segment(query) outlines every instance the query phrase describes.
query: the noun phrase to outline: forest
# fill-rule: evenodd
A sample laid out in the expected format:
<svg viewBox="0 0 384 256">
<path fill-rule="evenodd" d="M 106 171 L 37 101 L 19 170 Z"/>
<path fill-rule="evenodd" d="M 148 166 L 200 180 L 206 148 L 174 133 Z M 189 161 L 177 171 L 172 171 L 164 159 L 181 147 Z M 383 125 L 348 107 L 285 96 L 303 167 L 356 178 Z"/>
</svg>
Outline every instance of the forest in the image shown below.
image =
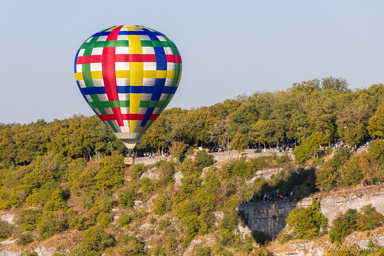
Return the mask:
<svg viewBox="0 0 384 256">
<path fill-rule="evenodd" d="M 272 92 L 258 92 L 251 96 L 242 95 L 208 107 L 204 107 L 188 110 L 173 108 L 165 110 L 158 119 L 146 132 L 136 147 L 136 151 L 147 151 L 160 152 L 168 148 L 175 142 L 181 142 L 190 146 L 213 146 L 227 148 L 227 144 L 237 135 L 243 137 L 248 147 L 276 147 L 281 143 L 329 145 L 338 141 L 343 141 L 352 148 L 370 138 L 383 137 L 384 117 L 384 84 L 374 84 L 365 89 L 350 90 L 346 80 L 329 77 L 321 80 L 315 79 L 295 84 L 284 91 Z M 34 159 L 49 152 L 59 153 L 65 157 L 89 159 L 98 155 L 110 154 L 111 149 L 124 153 L 124 147 L 108 130 L 106 126 L 95 116 L 89 117 L 79 115 L 63 120 L 55 120 L 51 122 L 40 120 L 26 125 L 16 124 L 0 124 L 0 161 L 20 165 L 27 165 Z"/>
<path fill-rule="evenodd" d="M 271 194 L 277 189 L 282 192 L 293 192 L 298 199 L 320 191 L 325 192 L 358 185 L 365 178 L 371 186 L 373 177 L 384 177 L 384 131 L 384 84 L 376 84 L 364 89 L 350 90 L 346 80 L 329 77 L 298 83 L 283 92 L 258 92 L 251 96 L 242 96 L 210 106 L 187 110 L 176 108 L 166 109 L 141 139 L 136 148 L 138 152 L 151 151 L 160 153 L 165 150 L 180 154 L 171 161 L 162 161 L 150 166 L 140 164 L 124 167 L 123 160 L 126 149 L 96 116 L 86 117 L 79 115 L 67 119 L 48 122 L 41 120 L 27 124 L 0 124 L 0 211 L 14 211 L 16 217 L 14 226 L 0 220 L 0 241 L 13 237 L 21 247 L 69 234 L 79 240 L 70 253 L 58 250 L 57 255 L 178 255 L 186 250 L 196 237 L 214 234 L 216 241 L 213 246 L 196 249 L 193 255 L 269 255 L 263 246 L 271 240 L 268 236 L 257 232 L 245 238 L 235 233 L 237 225 L 245 222 L 236 209 L 243 201 L 256 194 Z M 287 155 L 278 156 L 274 155 L 251 159 L 241 158 L 226 162 L 218 168 L 210 155 L 202 151 L 191 157 L 179 157 L 190 153 L 195 146 L 227 148 L 229 142 L 232 148 L 240 151 L 247 147 L 260 148 L 276 147 L 284 143 L 295 145 L 294 160 Z M 280 241 L 313 238 L 327 233 L 328 225 L 315 203 L 310 209 L 296 209 L 287 220 L 294 232 L 280 234 Z M 384 217 L 368 205 L 359 212 L 351 210 L 328 229 L 333 242 L 339 242 L 353 230 L 370 230 L 383 225 Z M 252 179 L 257 170 L 278 168 L 282 170 L 267 180 L 263 178 Z M 356 153 L 356 148 L 371 138 L 379 138 L 371 142 L 366 152 Z M 336 149 L 329 146 L 341 140 L 348 146 Z M 182 177 L 178 186 L 174 174 L 181 173 Z M 222 212 L 222 219 L 217 223 L 215 212 Z M 299 215 L 305 226 L 295 222 Z M 155 178 L 150 178 L 147 173 L 155 173 Z M 262 246 L 257 250 L 253 243 L 257 243 Z"/>
</svg>

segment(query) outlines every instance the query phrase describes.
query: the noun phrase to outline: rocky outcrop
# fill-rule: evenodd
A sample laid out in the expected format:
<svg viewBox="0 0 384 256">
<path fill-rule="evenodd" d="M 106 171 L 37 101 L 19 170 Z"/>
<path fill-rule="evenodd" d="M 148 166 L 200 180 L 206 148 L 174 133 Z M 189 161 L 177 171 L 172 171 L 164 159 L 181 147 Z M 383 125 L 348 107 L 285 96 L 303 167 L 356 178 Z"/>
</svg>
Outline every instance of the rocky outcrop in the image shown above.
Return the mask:
<svg viewBox="0 0 384 256">
<path fill-rule="evenodd" d="M 288 216 L 290 212 L 298 206 L 308 206 L 312 204 L 312 198 L 306 198 L 300 201 L 295 200 L 291 201 L 287 200 L 279 201 L 275 201 L 265 202 L 263 201 L 245 204 L 238 207 L 240 213 L 242 217 L 247 224 L 248 228 L 252 231 L 261 231 L 269 235 L 270 237 L 275 238 L 279 233 L 286 225 L 285 220 Z"/>
<path fill-rule="evenodd" d="M 322 193 L 316 194 L 310 197 L 304 198 L 299 201 L 291 201 L 287 200 L 277 201 L 260 201 L 252 203 L 243 204 L 238 208 L 241 215 L 251 231 L 261 231 L 267 234 L 273 238 L 276 238 L 277 234 L 285 227 L 285 220 L 291 211 L 298 206 L 303 206 L 305 207 L 311 205 L 314 199 L 320 200 L 320 209 L 324 216 L 328 218 L 329 224 L 339 215 L 344 213 L 349 209 L 359 209 L 363 206 L 370 204 L 379 212 L 384 214 L 384 186 L 373 186 L 366 188 L 357 188 L 350 190 L 335 192 L 326 194 Z"/>
<path fill-rule="evenodd" d="M 357 188 L 351 191 L 342 191 L 328 194 L 323 196 L 319 195 L 318 197 L 320 201 L 321 211 L 328 219 L 330 224 L 337 216 L 343 214 L 349 209 L 359 209 L 363 206 L 370 204 L 375 207 L 378 212 L 384 214 L 384 186 L 374 186 L 366 188 Z"/>
</svg>

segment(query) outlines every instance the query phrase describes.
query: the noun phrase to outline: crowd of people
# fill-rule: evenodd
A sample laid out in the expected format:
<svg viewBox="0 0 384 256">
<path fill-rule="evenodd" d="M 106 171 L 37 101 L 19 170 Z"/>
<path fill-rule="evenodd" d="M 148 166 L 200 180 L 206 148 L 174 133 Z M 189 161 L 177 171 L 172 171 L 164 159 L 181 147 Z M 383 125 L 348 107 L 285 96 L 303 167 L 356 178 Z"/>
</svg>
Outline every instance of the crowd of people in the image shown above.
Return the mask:
<svg viewBox="0 0 384 256">
<path fill-rule="evenodd" d="M 269 193 L 255 194 L 249 197 L 249 201 L 248 202 L 245 198 L 242 203 L 243 205 L 245 204 L 257 202 L 260 201 L 258 202 L 266 201 L 264 202 L 272 201 L 276 201 L 291 200 L 291 201 L 295 199 L 294 192 L 290 191 L 285 191 L 287 192 L 281 193 L 280 194 L 279 189 L 276 189 L 274 193 Z"/>
<path fill-rule="evenodd" d="M 372 177 L 372 185 L 384 185 L 384 176 L 381 181 L 381 182 L 377 179 L 375 178 L 377 177 Z M 362 187 L 366 187 L 369 186 L 368 179 L 366 178 L 361 180 L 361 185 Z"/>
</svg>

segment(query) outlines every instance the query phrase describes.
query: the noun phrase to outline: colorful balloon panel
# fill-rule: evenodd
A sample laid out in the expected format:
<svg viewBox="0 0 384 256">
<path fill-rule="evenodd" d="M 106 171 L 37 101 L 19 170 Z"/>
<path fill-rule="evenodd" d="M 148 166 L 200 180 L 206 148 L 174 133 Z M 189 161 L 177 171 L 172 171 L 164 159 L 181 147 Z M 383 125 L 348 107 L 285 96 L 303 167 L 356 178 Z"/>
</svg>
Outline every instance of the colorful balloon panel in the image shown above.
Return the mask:
<svg viewBox="0 0 384 256">
<path fill-rule="evenodd" d="M 142 26 L 129 26 L 114 26 L 99 32 L 88 38 L 81 46 L 76 55 L 75 62 L 75 76 L 79 89 L 89 105 L 100 118 L 128 148 L 133 148 L 139 138 L 151 124 L 155 121 L 171 100 L 177 89 L 181 75 L 181 57 L 175 44 L 163 34 L 150 28 Z"/>
</svg>

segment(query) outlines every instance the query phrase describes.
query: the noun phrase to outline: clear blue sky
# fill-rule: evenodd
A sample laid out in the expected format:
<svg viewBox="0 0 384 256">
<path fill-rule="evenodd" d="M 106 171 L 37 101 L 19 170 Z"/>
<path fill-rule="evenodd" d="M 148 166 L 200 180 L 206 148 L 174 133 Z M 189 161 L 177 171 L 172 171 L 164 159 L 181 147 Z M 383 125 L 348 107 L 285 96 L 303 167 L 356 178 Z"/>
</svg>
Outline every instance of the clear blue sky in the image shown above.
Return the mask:
<svg viewBox="0 0 384 256">
<path fill-rule="evenodd" d="M 305 0 L 283 0 L 261 1 L 253 0 L 221 1 L 211 0 L 177 1 L 165 0 L 129 1 L 70 0 L 62 1 L 37 1 L 7 1 L 2 3 L 0 21 L 2 30 L 0 60 L 1 83 L 0 106 L 0 123 L 28 123 L 42 118 L 48 121 L 70 117 L 74 114 L 93 114 L 81 95 L 76 85 L 73 73 L 73 61 L 77 49 L 88 36 L 112 25 L 144 25 L 162 32 L 175 42 L 181 53 L 183 61 L 183 75 L 180 86 L 169 107 L 191 108 L 211 105 L 244 93 L 250 95 L 257 91 L 274 91 L 287 89 L 295 82 L 331 76 L 346 79 L 352 88 L 363 88 L 375 83 L 384 82 L 384 1 L 338 0 L 309 1 Z"/>
</svg>

